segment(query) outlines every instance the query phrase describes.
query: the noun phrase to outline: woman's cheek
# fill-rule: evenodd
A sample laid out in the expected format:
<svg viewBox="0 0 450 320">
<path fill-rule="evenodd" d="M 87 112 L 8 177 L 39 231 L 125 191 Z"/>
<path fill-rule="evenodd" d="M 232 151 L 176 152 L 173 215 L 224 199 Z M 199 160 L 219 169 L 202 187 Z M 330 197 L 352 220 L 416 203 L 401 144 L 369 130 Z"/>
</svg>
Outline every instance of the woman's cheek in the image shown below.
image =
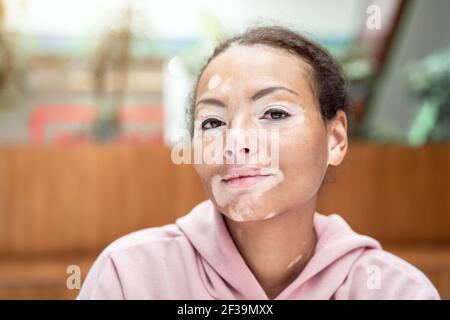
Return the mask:
<svg viewBox="0 0 450 320">
<path fill-rule="evenodd" d="M 297 185 L 301 184 L 305 188 L 311 187 L 314 188 L 319 185 L 326 169 L 327 152 L 326 145 L 326 139 L 309 130 L 302 130 L 297 128 L 289 132 L 285 132 L 280 137 L 280 167 L 283 171 L 286 177 L 293 180 L 292 182 Z"/>
<path fill-rule="evenodd" d="M 198 157 L 202 157 L 197 159 L 200 162 L 194 162 L 194 168 L 198 175 L 202 183 L 206 186 L 208 186 L 212 176 L 214 175 L 215 167 L 217 167 L 213 164 L 206 164 L 203 158 L 204 154 L 202 154 Z M 204 150 L 205 146 L 209 145 L 203 141 L 201 144 L 201 149 L 198 149 L 200 150 Z M 198 150 L 196 152 L 200 152 Z"/>
</svg>

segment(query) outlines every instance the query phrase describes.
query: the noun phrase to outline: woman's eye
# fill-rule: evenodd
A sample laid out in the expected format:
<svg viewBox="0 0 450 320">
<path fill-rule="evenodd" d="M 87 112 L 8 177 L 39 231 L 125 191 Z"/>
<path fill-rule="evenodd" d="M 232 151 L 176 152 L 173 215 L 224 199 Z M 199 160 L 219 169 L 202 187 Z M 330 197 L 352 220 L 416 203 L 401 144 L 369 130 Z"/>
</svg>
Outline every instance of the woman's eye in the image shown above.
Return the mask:
<svg viewBox="0 0 450 320">
<path fill-rule="evenodd" d="M 202 122 L 202 129 L 205 130 L 216 128 L 222 126 L 226 124 L 222 121 L 218 119 L 214 118 L 209 118 Z"/>
<path fill-rule="evenodd" d="M 281 120 L 286 118 L 290 116 L 290 114 L 280 109 L 268 109 L 264 114 L 263 119 L 276 120 Z"/>
</svg>

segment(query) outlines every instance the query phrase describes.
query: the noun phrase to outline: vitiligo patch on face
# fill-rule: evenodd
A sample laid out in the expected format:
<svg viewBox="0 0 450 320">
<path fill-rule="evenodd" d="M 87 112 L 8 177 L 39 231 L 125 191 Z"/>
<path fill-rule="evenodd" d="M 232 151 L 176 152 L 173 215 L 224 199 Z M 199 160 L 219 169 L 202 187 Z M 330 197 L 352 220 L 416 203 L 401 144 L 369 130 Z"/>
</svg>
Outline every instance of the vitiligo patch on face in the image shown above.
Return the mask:
<svg viewBox="0 0 450 320">
<path fill-rule="evenodd" d="M 306 111 L 303 107 L 299 105 L 295 105 L 295 107 L 291 107 L 287 109 L 281 108 L 281 110 L 284 110 L 291 115 L 282 121 L 274 122 L 262 123 L 259 117 L 253 117 L 252 120 L 254 126 L 260 128 L 266 128 L 270 127 L 280 129 L 284 129 L 291 128 L 304 125 L 305 123 L 305 115 Z M 275 108 L 276 110 L 278 105 L 292 105 L 291 103 L 281 102 L 274 102 L 269 104 Z M 265 109 L 269 110 L 271 108 L 264 105 L 264 108 L 259 107 L 257 114 L 262 113 Z"/>
<path fill-rule="evenodd" d="M 268 214 L 264 217 L 264 221 L 266 219 L 268 219 L 275 216 L 277 213 L 276 212 L 272 212 Z"/>
<path fill-rule="evenodd" d="M 228 78 L 227 80 L 223 82 L 219 89 L 221 93 L 228 93 L 226 92 L 230 91 L 231 87 L 232 78 Z"/>
<path fill-rule="evenodd" d="M 270 174 L 270 175 L 249 188 L 246 188 L 244 192 L 240 189 L 229 188 L 225 183 L 221 175 L 215 175 L 211 181 L 211 189 L 215 200 L 218 205 L 226 210 L 229 217 L 236 221 L 251 221 L 267 219 L 275 215 L 273 212 L 267 213 L 261 217 L 261 212 L 254 212 L 254 204 L 259 202 L 266 192 L 274 188 L 284 180 L 284 176 L 280 169 L 274 168 L 263 168 L 262 174 Z"/>
<path fill-rule="evenodd" d="M 247 199 L 241 201 L 239 201 L 236 207 L 229 208 L 229 214 L 230 216 L 233 220 L 243 222 L 241 221 L 246 221 L 254 219 L 254 211 L 251 205 Z"/>
<path fill-rule="evenodd" d="M 213 75 L 208 82 L 208 90 L 212 90 L 218 86 L 221 82 L 221 77 L 218 75 Z"/>
</svg>

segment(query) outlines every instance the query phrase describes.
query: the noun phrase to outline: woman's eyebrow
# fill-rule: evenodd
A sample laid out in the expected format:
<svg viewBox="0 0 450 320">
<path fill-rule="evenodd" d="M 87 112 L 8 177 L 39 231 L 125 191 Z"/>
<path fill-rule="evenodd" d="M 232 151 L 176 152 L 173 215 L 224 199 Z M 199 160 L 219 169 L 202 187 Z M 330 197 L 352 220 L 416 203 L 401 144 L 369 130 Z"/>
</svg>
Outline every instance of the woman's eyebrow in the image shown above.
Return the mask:
<svg viewBox="0 0 450 320">
<path fill-rule="evenodd" d="M 213 98 L 206 98 L 202 99 L 201 98 L 198 102 L 197 100 L 196 106 L 197 106 L 202 103 L 203 104 L 213 105 L 215 106 L 226 107 L 225 103 L 217 99 Z"/>
<path fill-rule="evenodd" d="M 252 101 L 255 101 L 261 98 L 278 90 L 283 90 L 291 93 L 295 95 L 299 95 L 296 92 L 290 89 L 283 86 L 272 86 L 274 87 L 270 87 L 262 89 L 256 92 L 251 98 Z M 204 104 L 217 106 L 222 107 L 226 107 L 225 103 L 217 99 L 213 98 L 205 98 L 198 101 L 197 100 L 196 107 L 200 104 Z"/>
<path fill-rule="evenodd" d="M 251 98 L 252 101 L 255 101 L 265 96 L 274 92 L 274 91 L 281 90 L 287 91 L 293 94 L 298 95 L 296 92 L 288 88 L 281 86 L 273 86 L 275 87 L 270 87 L 260 90 L 254 94 Z"/>
</svg>

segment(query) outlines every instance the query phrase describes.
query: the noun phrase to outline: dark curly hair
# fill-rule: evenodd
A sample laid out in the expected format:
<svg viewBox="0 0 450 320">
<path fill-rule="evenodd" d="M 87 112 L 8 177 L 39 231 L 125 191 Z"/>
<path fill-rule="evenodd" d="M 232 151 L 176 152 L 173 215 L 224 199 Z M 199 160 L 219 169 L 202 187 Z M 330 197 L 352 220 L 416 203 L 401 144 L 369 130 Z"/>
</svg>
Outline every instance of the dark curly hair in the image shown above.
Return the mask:
<svg viewBox="0 0 450 320">
<path fill-rule="evenodd" d="M 200 78 L 206 68 L 213 59 L 225 51 L 233 44 L 244 45 L 248 46 L 253 45 L 265 45 L 284 50 L 303 59 L 312 69 L 311 79 L 315 98 L 319 105 L 322 117 L 325 121 L 334 118 L 338 110 L 343 110 L 349 117 L 349 100 L 347 86 L 342 70 L 338 64 L 327 50 L 298 33 L 281 26 L 265 26 L 252 28 L 243 33 L 226 40 L 218 45 L 199 73 L 194 87 L 189 99 L 189 106 L 188 111 L 190 128 L 192 133 L 192 116 L 195 109 L 196 94 Z"/>
</svg>

